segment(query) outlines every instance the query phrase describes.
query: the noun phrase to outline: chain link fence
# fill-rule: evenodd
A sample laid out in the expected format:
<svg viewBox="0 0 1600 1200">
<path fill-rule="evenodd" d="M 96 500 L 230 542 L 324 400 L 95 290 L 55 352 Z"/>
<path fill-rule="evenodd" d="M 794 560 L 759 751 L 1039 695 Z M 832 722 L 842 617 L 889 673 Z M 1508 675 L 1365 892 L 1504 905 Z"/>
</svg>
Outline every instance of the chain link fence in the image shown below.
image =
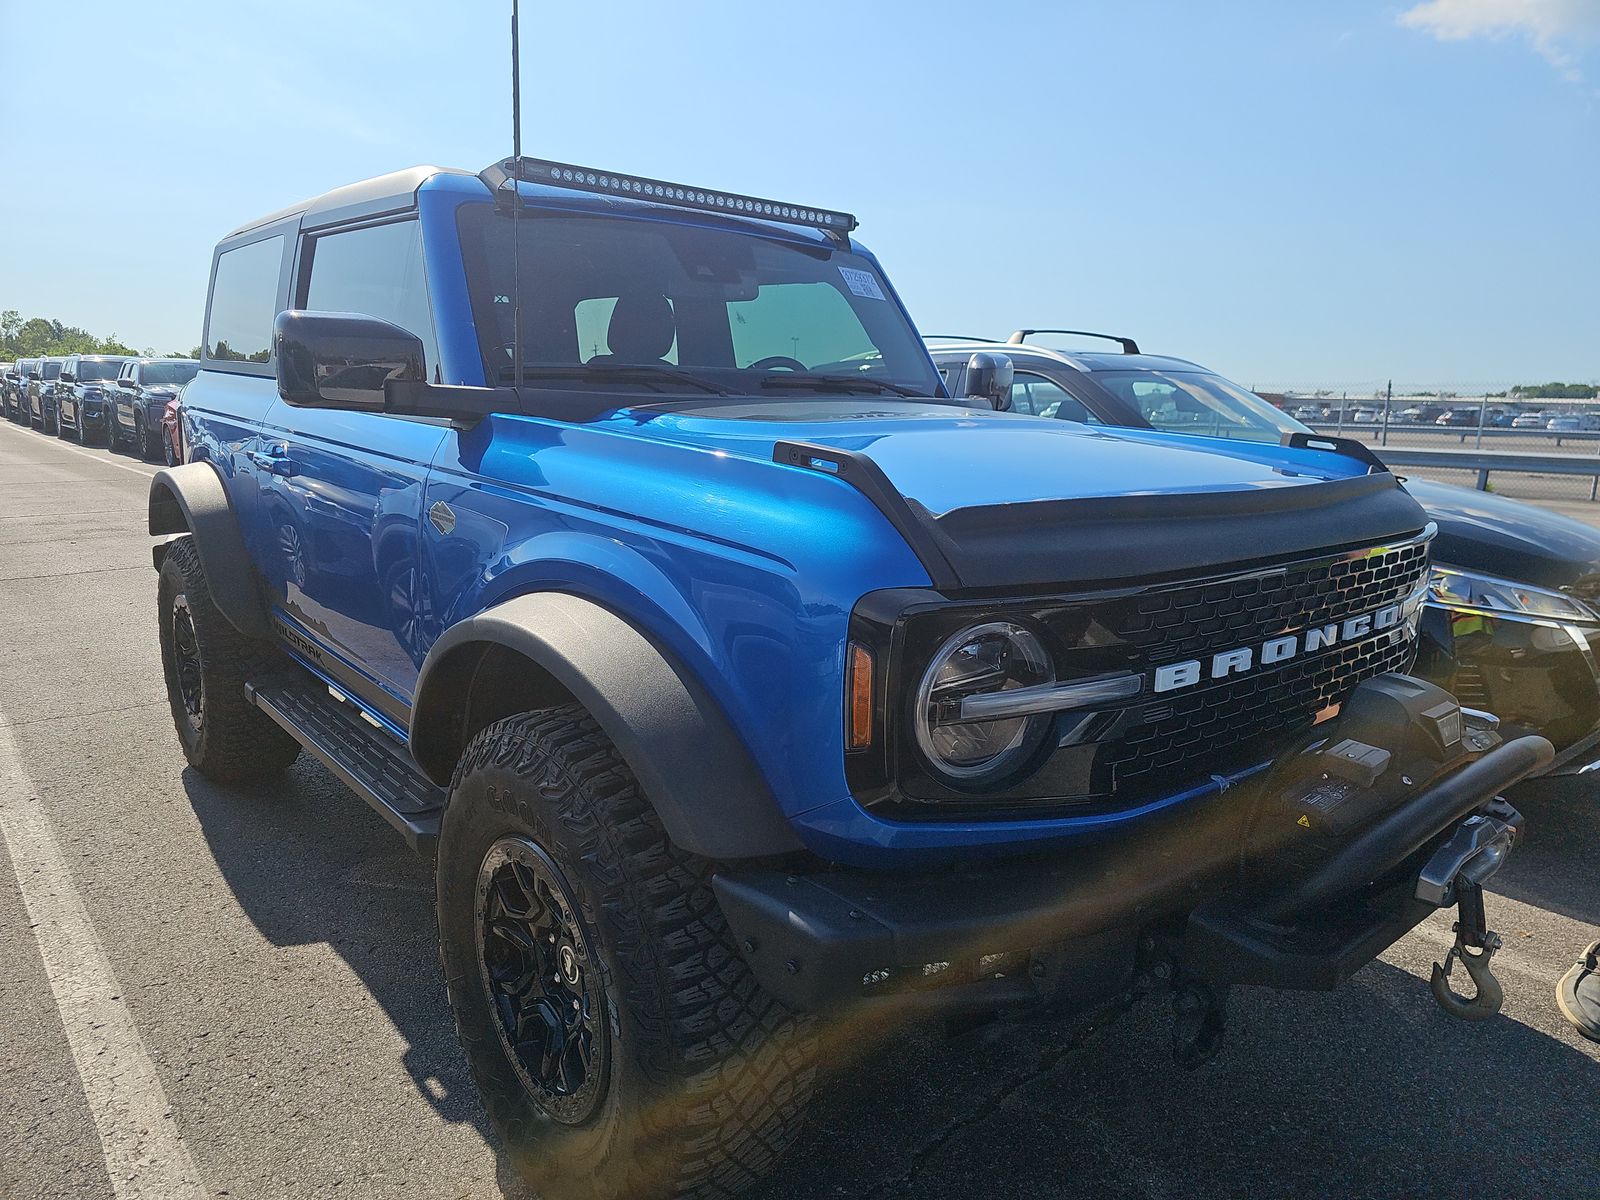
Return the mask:
<svg viewBox="0 0 1600 1200">
<path fill-rule="evenodd" d="M 1483 384 L 1421 386 L 1386 382 L 1333 387 L 1264 383 L 1253 390 L 1315 430 L 1363 440 L 1381 455 L 1384 447 L 1472 451 L 1484 454 L 1569 455 L 1600 464 L 1600 397 L 1580 394 L 1597 390 L 1594 384 L 1568 386 L 1561 395 L 1517 390 L 1516 384 Z M 1506 468 L 1493 470 L 1488 479 L 1488 490 L 1517 498 L 1595 503 L 1600 510 L 1600 478 L 1571 474 L 1550 474 Z M 1479 483 L 1478 469 L 1408 466 L 1401 472 L 1471 487 Z"/>
</svg>

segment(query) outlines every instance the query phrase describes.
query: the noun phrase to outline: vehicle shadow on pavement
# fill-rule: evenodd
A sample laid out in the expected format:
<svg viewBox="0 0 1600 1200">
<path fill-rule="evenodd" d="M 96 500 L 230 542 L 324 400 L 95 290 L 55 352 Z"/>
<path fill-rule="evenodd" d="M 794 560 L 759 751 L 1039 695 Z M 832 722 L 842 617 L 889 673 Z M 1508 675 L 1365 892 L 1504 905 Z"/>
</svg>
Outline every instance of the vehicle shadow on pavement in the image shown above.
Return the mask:
<svg viewBox="0 0 1600 1200">
<path fill-rule="evenodd" d="M 834 1063 L 800 1144 L 751 1200 L 976 1198 L 1336 1196 L 1592 1196 L 1600 1133 L 1592 1115 L 1600 1092 L 1600 1061 L 1507 1015 L 1475 1027 L 1451 1020 L 1435 1006 L 1423 978 L 1380 961 L 1332 994 L 1236 991 L 1228 1034 L 1219 1058 L 1192 1073 L 1175 1067 L 1168 1051 L 1167 1008 L 1157 999 L 1106 1017 L 981 1030 L 953 1039 L 927 1023 L 887 1030 L 858 1060 Z M 245 913 L 275 946 L 327 943 L 350 966 L 405 1040 L 404 1067 L 443 1120 L 471 1124 L 497 1156 L 496 1183 L 510 1200 L 531 1199 L 489 1131 L 457 1044 L 437 967 L 431 872 L 382 821 L 316 763 L 303 759 L 285 780 L 262 789 L 223 788 L 186 769 L 182 782 L 219 867 Z M 1586 920 L 1596 917 L 1593 865 L 1600 840 L 1592 804 L 1564 787 L 1518 797 L 1531 831 L 1494 890 Z M 1513 1005 L 1554 1007 L 1546 993 L 1507 977 Z"/>
<path fill-rule="evenodd" d="M 1528 821 L 1526 834 L 1502 870 L 1488 886 L 1492 892 L 1565 916 L 1595 929 L 1589 940 L 1600 937 L 1600 780 L 1592 776 L 1567 776 L 1532 781 L 1519 787 L 1510 797 Z M 1573 946 L 1574 957 L 1581 947 Z"/>
<path fill-rule="evenodd" d="M 817 1197 L 1061 1200 L 1068 1197 L 1374 1197 L 1593 1196 L 1600 1135 L 1593 1116 L 1600 1091 L 1600 1063 L 1573 1047 L 1505 1016 L 1475 1027 L 1450 1019 L 1435 1006 L 1423 979 L 1379 962 L 1332 994 L 1276 994 L 1245 988 L 1234 995 L 1228 1036 L 1218 1059 L 1190 1073 L 1175 1066 L 1168 1052 L 1166 1007 L 1155 1000 L 1075 1029 L 1041 1024 L 947 1042 L 936 1028 L 907 1029 L 832 1082 L 794 1153 L 753 1200 L 807 1200 Z"/>
<path fill-rule="evenodd" d="M 264 937 L 282 948 L 323 942 L 340 956 L 380 1006 L 406 1044 L 402 1062 L 419 1092 L 444 1121 L 472 1125 L 499 1159 L 497 1175 L 506 1196 L 518 1200 L 527 1195 L 505 1161 L 487 1123 L 456 1038 L 438 965 L 431 868 L 408 848 L 398 834 L 307 755 L 282 779 L 260 787 L 216 785 L 188 767 L 181 780 L 215 860 L 242 909 Z"/>
</svg>

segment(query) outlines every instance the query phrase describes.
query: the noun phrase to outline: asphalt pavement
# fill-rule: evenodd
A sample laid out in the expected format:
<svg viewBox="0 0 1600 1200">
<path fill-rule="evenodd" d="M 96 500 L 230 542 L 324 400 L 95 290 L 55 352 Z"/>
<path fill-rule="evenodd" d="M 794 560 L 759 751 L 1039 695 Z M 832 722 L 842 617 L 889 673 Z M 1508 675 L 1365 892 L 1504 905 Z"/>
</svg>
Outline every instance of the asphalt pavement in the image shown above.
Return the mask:
<svg viewBox="0 0 1600 1200">
<path fill-rule="evenodd" d="M 0 1197 L 524 1197 L 498 1156 L 456 1047 L 436 963 L 429 874 L 385 824 L 318 765 L 304 759 L 272 789 L 220 788 L 184 768 L 166 708 L 157 651 L 145 498 L 153 466 L 0 423 L 0 1019 Z M 890 1028 L 864 1057 L 833 1063 L 809 1133 L 757 1200 L 821 1197 L 963 1197 L 1594 1196 L 1600 1193 L 1600 1051 L 1560 1021 L 1551 996 L 1557 978 L 1600 925 L 1600 788 L 1575 781 L 1526 785 L 1517 794 L 1531 833 L 1491 889 L 1490 920 L 1508 941 L 1495 966 L 1508 994 L 1503 1015 L 1479 1026 L 1452 1021 L 1433 1004 L 1425 978 L 1449 941 L 1448 917 L 1438 915 L 1333 994 L 1236 993 L 1223 1054 L 1192 1073 L 1171 1064 L 1165 1012 L 1155 1002 L 1091 1021 L 982 1030 L 950 1040 L 936 1027 Z"/>
</svg>

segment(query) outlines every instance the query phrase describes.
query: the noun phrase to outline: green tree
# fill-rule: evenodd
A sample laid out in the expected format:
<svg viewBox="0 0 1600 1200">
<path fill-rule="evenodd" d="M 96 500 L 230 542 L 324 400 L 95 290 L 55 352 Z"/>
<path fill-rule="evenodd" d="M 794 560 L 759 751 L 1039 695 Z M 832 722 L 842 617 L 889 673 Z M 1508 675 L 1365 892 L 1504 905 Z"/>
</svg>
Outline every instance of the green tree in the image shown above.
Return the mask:
<svg viewBox="0 0 1600 1200">
<path fill-rule="evenodd" d="M 59 356 L 73 354 L 103 354 L 140 355 L 139 350 L 124 343 L 114 334 L 106 337 L 99 337 L 80 327 L 66 325 L 58 320 L 36 317 L 24 320 L 16 309 L 0 311 L 0 359 L 9 361 L 24 357 Z"/>
<path fill-rule="evenodd" d="M 1581 384 L 1569 384 L 1561 382 L 1551 382 L 1538 385 L 1519 385 L 1511 389 L 1511 394 L 1520 398 L 1533 399 L 1594 399 L 1600 391 L 1595 385 Z"/>
</svg>

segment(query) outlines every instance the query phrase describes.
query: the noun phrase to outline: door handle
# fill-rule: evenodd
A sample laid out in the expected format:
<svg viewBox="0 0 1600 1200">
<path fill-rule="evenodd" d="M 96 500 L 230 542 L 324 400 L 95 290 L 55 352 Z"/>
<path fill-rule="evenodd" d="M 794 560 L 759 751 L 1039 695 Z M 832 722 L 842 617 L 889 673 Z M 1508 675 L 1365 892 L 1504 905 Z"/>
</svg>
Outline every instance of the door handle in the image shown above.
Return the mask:
<svg viewBox="0 0 1600 1200">
<path fill-rule="evenodd" d="M 287 446 L 271 447 L 271 452 L 249 451 L 246 455 L 255 466 L 274 475 L 282 477 L 292 477 L 298 472 L 292 459 L 287 456 Z"/>
</svg>

